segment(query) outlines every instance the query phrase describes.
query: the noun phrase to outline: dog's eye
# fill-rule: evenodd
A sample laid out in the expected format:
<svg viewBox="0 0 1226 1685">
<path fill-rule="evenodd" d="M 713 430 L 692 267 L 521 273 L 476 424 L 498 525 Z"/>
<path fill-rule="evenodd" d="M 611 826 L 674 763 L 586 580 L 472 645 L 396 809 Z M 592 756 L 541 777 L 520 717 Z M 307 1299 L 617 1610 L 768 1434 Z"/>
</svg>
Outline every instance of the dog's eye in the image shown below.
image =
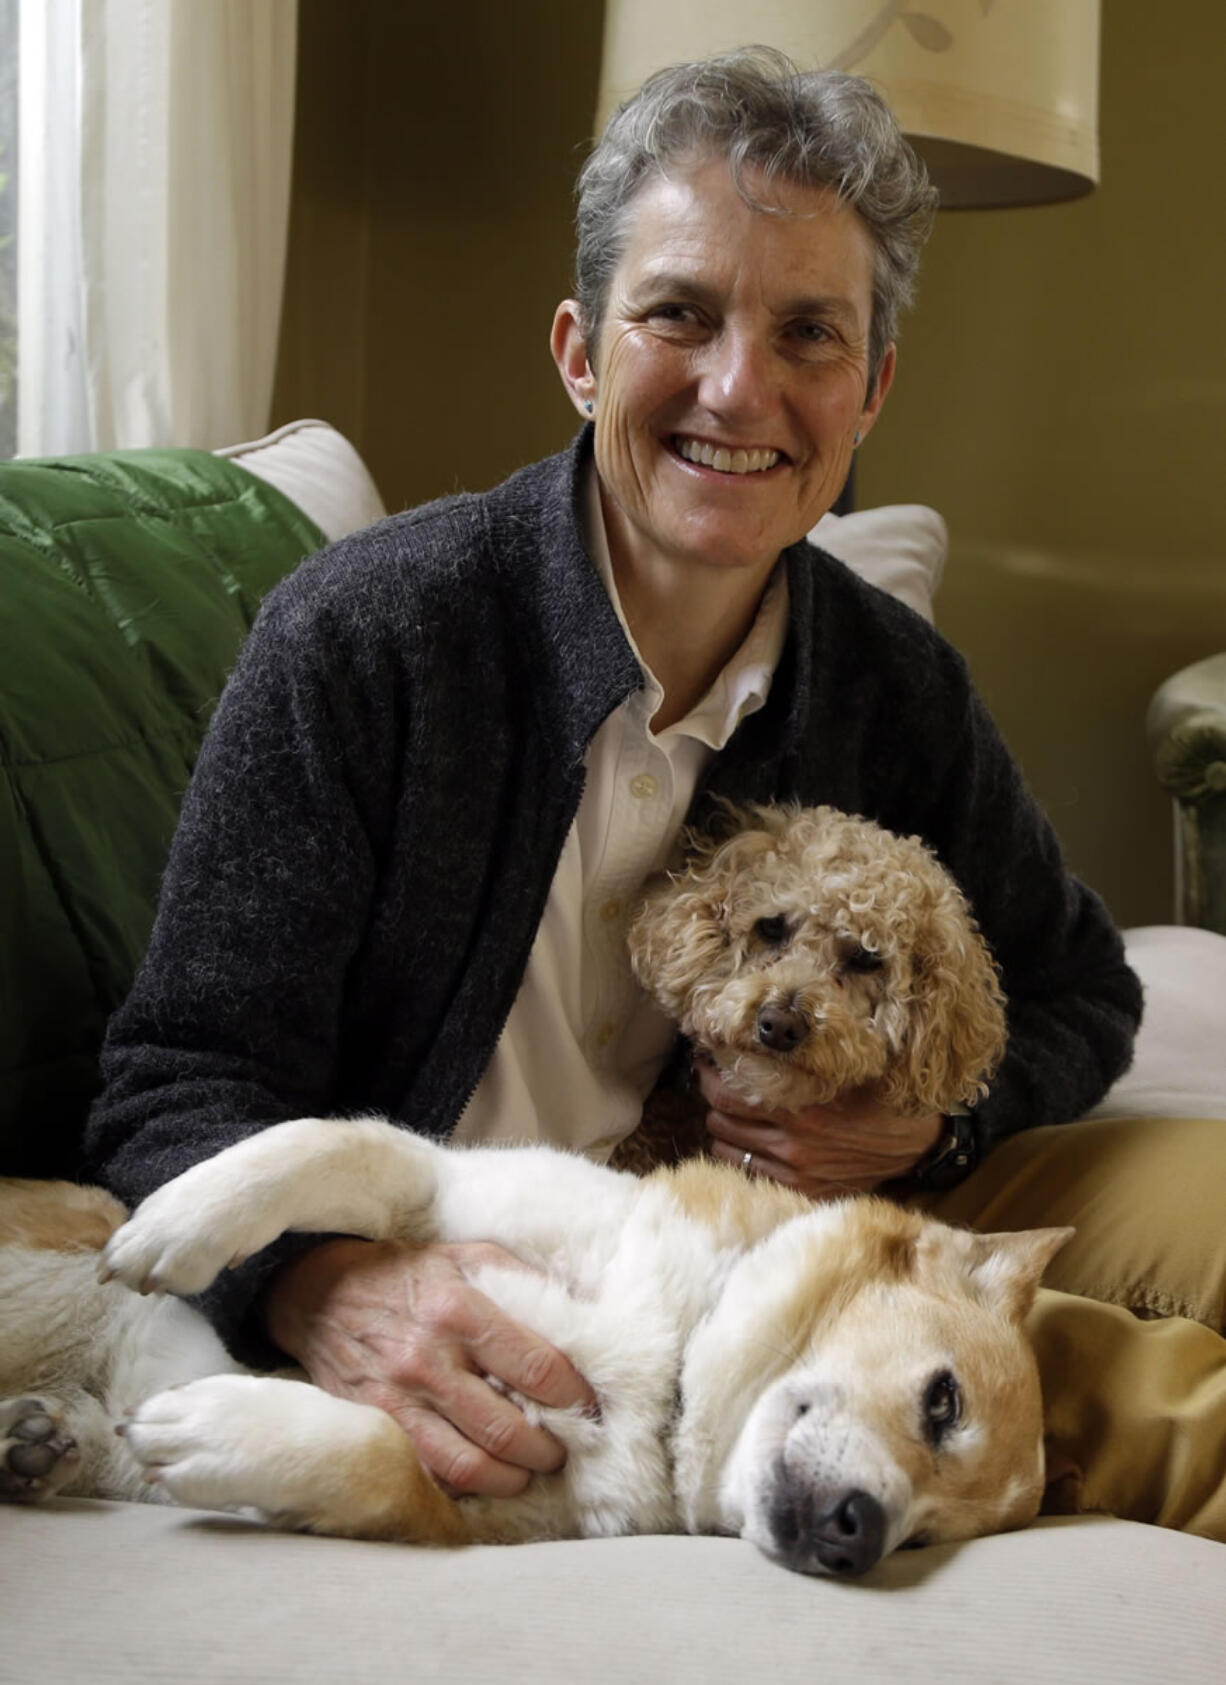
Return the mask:
<svg viewBox="0 0 1226 1685">
<path fill-rule="evenodd" d="M 934 1446 L 938 1445 L 958 1423 L 962 1409 L 961 1394 L 956 1380 L 949 1371 L 941 1371 L 929 1381 L 925 1390 L 922 1409 L 925 1435 Z"/>
<path fill-rule="evenodd" d="M 879 954 L 858 944 L 844 956 L 842 963 L 844 971 L 860 974 L 865 974 L 881 970 L 884 962 Z"/>
<path fill-rule="evenodd" d="M 770 946 L 779 947 L 787 943 L 790 934 L 787 919 L 780 914 L 757 919 L 753 927 L 755 936 Z"/>
</svg>

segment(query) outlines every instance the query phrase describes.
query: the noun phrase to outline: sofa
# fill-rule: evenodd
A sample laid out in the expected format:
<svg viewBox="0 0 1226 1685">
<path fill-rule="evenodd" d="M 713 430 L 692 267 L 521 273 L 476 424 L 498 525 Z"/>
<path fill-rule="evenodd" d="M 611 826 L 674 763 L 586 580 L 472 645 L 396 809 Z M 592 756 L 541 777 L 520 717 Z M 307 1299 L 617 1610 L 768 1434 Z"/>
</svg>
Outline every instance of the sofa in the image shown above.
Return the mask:
<svg viewBox="0 0 1226 1685">
<path fill-rule="evenodd" d="M 808 1579 L 781 1571 L 740 1540 L 661 1537 L 446 1551 L 283 1535 L 240 1517 L 60 1498 L 40 1507 L 0 1510 L 0 1677 L 6 1681 L 275 1680 L 588 1680 L 809 1681 L 832 1669 L 861 1681 L 1220 1681 L 1226 1670 L 1226 1547 L 1209 1540 L 1101 1516 L 1047 1517 L 1023 1533 L 894 1555 L 858 1583 Z M 324 423 L 305 421 L 224 453 L 130 452 L 0 467 L 0 721 L 4 1011 L 0 1018 L 0 1175 L 75 1177 L 104 1020 L 126 989 L 146 938 L 177 805 L 214 700 L 263 593 L 311 549 L 382 515 L 378 494 L 354 448 Z M 1183 895 L 1202 928 L 1171 925 L 1126 933 L 1131 956 L 1147 987 L 1147 1013 L 1135 1063 L 1096 1114 L 1226 1117 L 1226 937 L 1207 928 L 1220 909 L 1226 811 L 1226 660 L 1163 689 L 1150 719 L 1159 771 L 1176 803 Z M 933 511 L 904 507 L 825 519 L 818 540 L 873 581 L 930 615 L 944 553 L 944 527 Z"/>
</svg>

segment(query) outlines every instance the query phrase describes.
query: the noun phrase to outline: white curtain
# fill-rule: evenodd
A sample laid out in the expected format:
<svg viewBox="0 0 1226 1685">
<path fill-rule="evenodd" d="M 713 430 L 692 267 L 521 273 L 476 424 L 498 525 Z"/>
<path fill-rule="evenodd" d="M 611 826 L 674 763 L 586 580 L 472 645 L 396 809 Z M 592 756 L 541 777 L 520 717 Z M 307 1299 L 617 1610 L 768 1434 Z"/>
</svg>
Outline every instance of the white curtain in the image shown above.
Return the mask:
<svg viewBox="0 0 1226 1685">
<path fill-rule="evenodd" d="M 18 279 L 18 453 L 29 455 L 156 445 L 215 447 L 260 435 L 268 425 L 281 303 L 290 188 L 298 0 L 21 0 Z"/>
</svg>

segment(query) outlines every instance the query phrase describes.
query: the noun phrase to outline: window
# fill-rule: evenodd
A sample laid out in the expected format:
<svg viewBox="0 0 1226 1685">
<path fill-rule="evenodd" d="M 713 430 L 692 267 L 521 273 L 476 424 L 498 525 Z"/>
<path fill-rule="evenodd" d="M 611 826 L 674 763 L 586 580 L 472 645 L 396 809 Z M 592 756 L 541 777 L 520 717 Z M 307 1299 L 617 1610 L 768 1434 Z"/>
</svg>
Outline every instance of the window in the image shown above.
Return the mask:
<svg viewBox="0 0 1226 1685">
<path fill-rule="evenodd" d="M 19 0 L 0 0 L 0 458 L 10 458 L 16 451 L 17 408 L 17 342 L 16 293 L 18 89 L 17 82 Z"/>
</svg>

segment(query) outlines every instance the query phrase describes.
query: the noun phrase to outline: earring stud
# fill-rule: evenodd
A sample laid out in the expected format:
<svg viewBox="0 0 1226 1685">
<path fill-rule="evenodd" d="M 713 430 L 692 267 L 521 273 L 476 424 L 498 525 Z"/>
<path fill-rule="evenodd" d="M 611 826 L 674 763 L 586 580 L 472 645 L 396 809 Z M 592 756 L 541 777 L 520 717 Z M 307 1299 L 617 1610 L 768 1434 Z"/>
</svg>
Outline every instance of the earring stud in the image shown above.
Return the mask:
<svg viewBox="0 0 1226 1685">
<path fill-rule="evenodd" d="M 593 413 L 594 405 L 593 401 L 589 399 L 585 401 L 583 407 L 586 414 L 590 416 Z"/>
</svg>

